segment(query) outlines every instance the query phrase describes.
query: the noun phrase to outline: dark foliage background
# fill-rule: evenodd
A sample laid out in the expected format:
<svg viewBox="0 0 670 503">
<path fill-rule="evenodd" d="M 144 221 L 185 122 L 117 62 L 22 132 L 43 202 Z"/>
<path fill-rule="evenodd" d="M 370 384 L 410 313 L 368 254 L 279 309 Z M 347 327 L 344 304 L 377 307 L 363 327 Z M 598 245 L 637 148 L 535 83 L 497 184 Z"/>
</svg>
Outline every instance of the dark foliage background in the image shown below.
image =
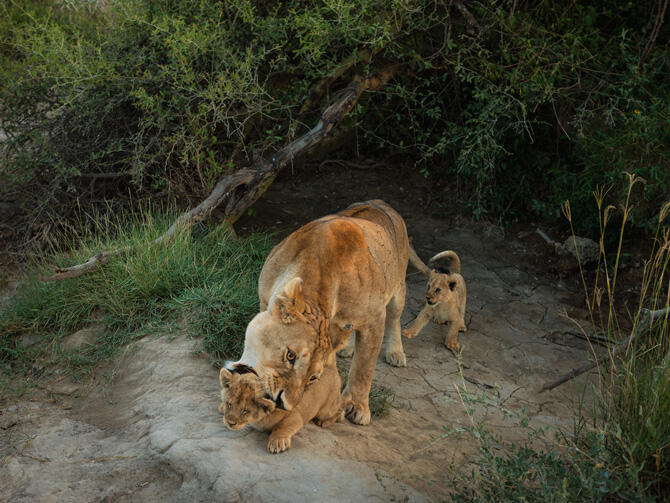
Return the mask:
<svg viewBox="0 0 670 503">
<path fill-rule="evenodd" d="M 400 62 L 401 68 L 383 91 L 365 95 L 340 130 L 356 130 L 356 151 L 369 156 L 401 158 L 429 177 L 448 177 L 475 217 L 560 219 L 560 202 L 569 198 L 578 232 L 593 233 L 593 191 L 599 185 L 612 186 L 608 202 L 617 203 L 625 187 L 627 170 L 648 181 L 630 220 L 640 229 L 650 229 L 670 186 L 670 94 L 667 1 L 482 1 L 358 0 L 354 1 L 150 0 L 7 0 L 0 5 L 0 128 L 7 137 L 1 144 L 0 195 L 12 226 L 29 236 L 45 221 L 62 222 L 81 211 L 91 212 L 146 198 L 202 198 L 220 177 L 249 163 L 253 157 L 276 149 L 314 125 L 320 109 L 356 74 L 368 75 L 389 62 Z M 329 83 L 322 98 L 311 94 L 321 83 Z"/>
</svg>

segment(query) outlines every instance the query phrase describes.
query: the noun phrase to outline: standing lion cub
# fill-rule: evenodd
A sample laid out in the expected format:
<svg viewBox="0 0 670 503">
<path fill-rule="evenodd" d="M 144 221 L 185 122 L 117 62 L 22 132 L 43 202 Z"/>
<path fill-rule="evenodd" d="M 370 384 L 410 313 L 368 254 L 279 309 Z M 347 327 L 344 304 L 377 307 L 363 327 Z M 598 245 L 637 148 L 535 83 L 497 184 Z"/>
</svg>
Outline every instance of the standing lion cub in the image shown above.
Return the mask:
<svg viewBox="0 0 670 503">
<path fill-rule="evenodd" d="M 231 372 L 225 368 L 220 369 L 221 399 L 219 410 L 224 416 L 224 423 L 229 429 L 238 430 L 249 424 L 258 429 L 271 432 L 267 446 L 268 452 L 279 453 L 289 449 L 291 445 L 291 438 L 307 423 L 312 420 L 319 426 L 325 427 L 344 419 L 344 405 L 341 395 L 341 379 L 336 367 L 335 353 L 327 361 L 322 374 L 308 385 L 299 403 L 289 411 L 276 408 L 275 402 L 267 398 L 257 374 L 248 367 L 238 367 Z"/>
<path fill-rule="evenodd" d="M 444 342 L 445 346 L 457 353 L 461 348 L 458 339 L 459 331 L 468 331 L 464 321 L 467 293 L 464 279 L 460 273 L 460 259 L 455 251 L 447 250 L 436 255 L 429 260 L 429 264 L 433 265 L 435 269 L 430 269 L 417 258 L 415 259 L 424 266 L 419 268 L 429 279 L 426 294 L 426 304 L 416 318 L 402 333 L 403 337 L 411 338 L 415 337 L 431 319 L 438 324 L 448 324 L 448 332 Z"/>
</svg>

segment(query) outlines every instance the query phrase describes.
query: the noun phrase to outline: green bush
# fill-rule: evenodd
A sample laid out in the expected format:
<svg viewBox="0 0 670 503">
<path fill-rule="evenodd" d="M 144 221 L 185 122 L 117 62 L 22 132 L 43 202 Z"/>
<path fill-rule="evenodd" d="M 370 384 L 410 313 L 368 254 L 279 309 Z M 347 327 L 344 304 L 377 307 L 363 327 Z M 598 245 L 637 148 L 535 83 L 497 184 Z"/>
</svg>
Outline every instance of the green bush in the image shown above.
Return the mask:
<svg viewBox="0 0 670 503">
<path fill-rule="evenodd" d="M 447 181 L 450 199 L 455 185 L 476 216 L 559 219 L 558 203 L 570 197 L 577 222 L 589 222 L 591 194 L 597 185 L 614 183 L 610 202 L 617 203 L 626 187 L 622 171 L 635 172 L 648 180 L 644 196 L 631 218 L 634 226 L 651 230 L 654 211 L 670 185 L 670 109 L 668 29 L 655 2 L 524 2 L 491 0 L 467 4 L 476 26 L 456 8 L 461 2 L 402 0 L 311 1 L 111 0 L 103 2 L 68 0 L 9 0 L 0 6 L 0 127 L 9 137 L 1 145 L 5 168 L 0 171 L 2 199 L 21 206 L 20 215 L 69 217 L 75 209 L 87 211 L 133 195 L 132 201 L 151 196 L 202 197 L 219 177 L 297 137 L 315 123 L 319 110 L 354 74 L 369 75 L 393 60 L 402 63 L 386 90 L 365 95 L 342 127 L 359 129 L 357 149 L 378 155 L 399 154 L 428 176 Z M 301 109 L 313 90 L 330 75 L 332 80 L 327 96 L 313 108 Z"/>
</svg>

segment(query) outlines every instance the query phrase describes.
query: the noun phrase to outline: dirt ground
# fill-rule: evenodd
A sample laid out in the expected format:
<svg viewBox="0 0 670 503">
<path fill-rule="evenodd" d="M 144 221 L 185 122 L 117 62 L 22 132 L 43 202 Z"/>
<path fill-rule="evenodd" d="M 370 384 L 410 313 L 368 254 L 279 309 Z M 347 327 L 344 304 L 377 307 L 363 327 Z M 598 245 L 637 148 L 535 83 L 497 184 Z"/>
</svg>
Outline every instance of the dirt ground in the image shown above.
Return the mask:
<svg viewBox="0 0 670 503">
<path fill-rule="evenodd" d="M 324 430 L 309 424 L 295 438 L 290 452 L 274 456 L 265 452 L 266 434 L 249 430 L 227 432 L 217 412 L 218 372 L 193 352 L 193 342 L 186 338 L 145 338 L 111 364 L 99 367 L 91 383 L 76 385 L 63 380 L 21 402 L 0 401 L 0 501 L 246 501 L 257 500 L 302 501 L 310 499 L 354 501 L 362 498 L 446 501 L 456 471 L 471 469 L 479 445 L 462 428 L 481 424 L 507 442 L 526 442 L 529 432 L 508 415 L 527 417 L 532 428 L 548 428 L 547 443 L 558 429 L 571 431 L 576 403 L 585 388 L 586 375 L 541 394 L 540 385 L 586 362 L 592 350 L 577 334 L 587 315 L 574 273 L 565 270 L 530 226 L 508 230 L 505 236 L 493 225 L 475 224 L 462 217 L 456 202 L 438 192 L 432 180 L 399 169 L 397 173 L 366 168 L 365 164 L 335 164 L 285 173 L 237 226 L 238 233 L 270 229 L 282 236 L 313 218 L 339 210 L 358 200 L 384 198 L 404 216 L 415 247 L 424 261 L 440 250 L 455 249 L 461 257 L 463 275 L 468 285 L 467 332 L 460 335 L 463 352 L 458 359 L 443 346 L 444 328 L 430 323 L 417 338 L 404 341 L 408 367 L 394 368 L 379 360 L 373 382 L 392 391 L 394 398 L 389 413 L 366 427 L 343 423 Z M 408 324 L 423 306 L 425 277 L 410 267 L 407 278 L 408 296 L 402 323 Z"/>
</svg>

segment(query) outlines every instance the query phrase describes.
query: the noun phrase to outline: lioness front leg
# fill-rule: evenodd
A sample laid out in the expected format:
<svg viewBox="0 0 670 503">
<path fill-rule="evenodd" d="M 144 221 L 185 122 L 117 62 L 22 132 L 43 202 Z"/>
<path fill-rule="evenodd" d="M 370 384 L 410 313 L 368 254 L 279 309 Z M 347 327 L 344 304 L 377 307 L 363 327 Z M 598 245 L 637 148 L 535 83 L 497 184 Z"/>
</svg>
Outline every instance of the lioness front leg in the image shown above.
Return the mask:
<svg viewBox="0 0 670 503">
<path fill-rule="evenodd" d="M 424 307 L 414 320 L 406 329 L 402 330 L 402 335 L 407 338 L 415 338 L 418 334 L 432 318 L 432 311 L 431 307 L 427 303 Z"/>
<path fill-rule="evenodd" d="M 291 413 L 276 425 L 272 429 L 267 446 L 268 451 L 272 453 L 280 453 L 289 449 L 291 445 L 291 438 L 303 427 L 304 423 L 303 419 L 300 413 L 296 411 Z"/>
<path fill-rule="evenodd" d="M 370 423 L 369 395 L 377 358 L 379 354 L 383 337 L 384 317 L 382 316 L 374 327 L 366 327 L 356 332 L 355 349 L 354 355 L 347 385 L 342 395 L 346 417 L 354 424 L 365 425 Z"/>
</svg>

